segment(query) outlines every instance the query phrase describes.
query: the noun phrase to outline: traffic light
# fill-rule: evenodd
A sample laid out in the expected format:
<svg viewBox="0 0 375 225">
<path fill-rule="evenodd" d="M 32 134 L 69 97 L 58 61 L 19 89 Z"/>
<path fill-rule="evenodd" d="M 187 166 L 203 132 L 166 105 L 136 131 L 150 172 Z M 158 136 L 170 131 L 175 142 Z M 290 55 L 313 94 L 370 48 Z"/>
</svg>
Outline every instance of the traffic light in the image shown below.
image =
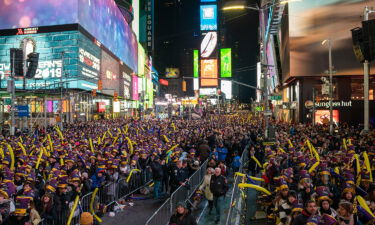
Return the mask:
<svg viewBox="0 0 375 225">
<path fill-rule="evenodd" d="M 103 86 L 102 88 L 102 80 L 98 80 L 98 90 L 102 90 Z"/>
<path fill-rule="evenodd" d="M 95 89 L 93 89 L 91 94 L 92 94 L 93 97 L 95 97 L 97 93 L 96 94 L 97 90 Z"/>
<path fill-rule="evenodd" d="M 26 74 L 26 78 L 30 79 L 34 78 L 35 75 L 38 67 L 39 53 L 32 52 L 26 57 L 28 57 L 27 62 L 29 63 L 28 66 Z"/>
<path fill-rule="evenodd" d="M 14 73 L 14 76 L 24 76 L 23 65 L 24 67 L 23 56 L 23 50 L 21 49 L 15 48 L 11 48 L 10 51 L 10 58 L 11 70 L 12 76 Z"/>
</svg>

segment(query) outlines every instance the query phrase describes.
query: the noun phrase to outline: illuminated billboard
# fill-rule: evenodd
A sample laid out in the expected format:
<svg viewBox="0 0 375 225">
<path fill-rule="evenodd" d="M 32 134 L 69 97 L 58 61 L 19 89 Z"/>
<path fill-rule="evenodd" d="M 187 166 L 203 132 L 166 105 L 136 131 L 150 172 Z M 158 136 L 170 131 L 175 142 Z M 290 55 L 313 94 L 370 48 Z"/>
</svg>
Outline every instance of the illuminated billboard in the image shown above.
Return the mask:
<svg viewBox="0 0 375 225">
<path fill-rule="evenodd" d="M 202 34 L 201 49 L 200 47 L 201 58 L 207 58 L 216 57 L 217 55 L 217 50 L 218 38 L 217 33 L 216 31 L 213 31 Z"/>
<path fill-rule="evenodd" d="M 74 24 L 78 23 L 98 40 L 97 44 L 102 44 L 130 67 L 133 71 L 137 72 L 137 41 L 135 36 L 123 16 L 120 10 L 117 6 L 114 0 L 70 0 L 66 1 L 46 0 L 18 1 L 10 0 L 0 1 L 0 29 L 6 29 L 25 28 L 57 25 Z M 22 34 L 30 34 L 24 32 Z"/>
<path fill-rule="evenodd" d="M 199 76 L 199 54 L 198 50 L 194 50 L 193 53 L 193 64 L 194 78 L 198 78 Z"/>
<path fill-rule="evenodd" d="M 216 2 L 216 0 L 201 0 L 201 2 Z"/>
<path fill-rule="evenodd" d="M 315 115 L 315 120 L 317 124 L 329 124 L 330 118 L 330 111 L 328 110 L 316 110 Z M 333 110 L 333 121 L 334 123 L 338 123 L 339 121 L 339 110 Z"/>
<path fill-rule="evenodd" d="M 363 1 L 353 0 L 331 0 L 327 1 L 321 0 L 314 1 L 295 1 L 288 3 L 288 11 L 289 27 L 288 36 L 280 42 L 284 44 L 281 48 L 289 47 L 290 51 L 290 58 L 282 61 L 283 65 L 282 72 L 286 71 L 284 82 L 289 76 L 321 76 L 323 72 L 328 69 L 328 45 L 321 45 L 322 41 L 328 38 L 332 38 L 332 47 L 333 63 L 337 71 L 334 75 L 363 75 L 363 68 L 360 63 L 356 60 L 353 50 L 352 39 L 350 30 L 356 27 L 361 27 L 363 9 L 372 2 L 368 0 Z M 373 63 L 371 71 L 375 69 Z"/>
<path fill-rule="evenodd" d="M 220 87 L 221 91 L 225 94 L 226 99 L 232 99 L 232 81 L 226 80 L 222 80 L 221 83 L 221 89 Z"/>
<path fill-rule="evenodd" d="M 138 89 L 138 77 L 134 75 L 132 77 L 132 100 L 139 100 Z"/>
<path fill-rule="evenodd" d="M 220 71 L 221 77 L 225 78 L 232 77 L 232 61 L 231 52 L 231 48 L 222 48 L 224 49 L 220 49 L 220 55 L 221 59 L 220 63 L 221 63 Z"/>
<path fill-rule="evenodd" d="M 206 60 L 201 60 L 201 79 L 200 86 L 203 87 L 207 87 L 218 86 L 218 70 L 217 59 L 204 59 Z"/>
<path fill-rule="evenodd" d="M 168 78 L 178 78 L 180 75 L 180 70 L 177 68 L 166 68 L 166 73 L 165 77 Z"/>
<path fill-rule="evenodd" d="M 200 30 L 204 31 L 217 30 L 217 5 L 201 5 L 200 8 Z"/>
<path fill-rule="evenodd" d="M 116 60 L 114 58 L 104 51 L 102 51 L 101 70 L 101 75 L 100 79 L 102 80 L 103 88 L 102 92 L 109 95 L 113 95 L 115 91 L 116 92 L 119 93 L 119 86 L 120 88 L 119 81 L 119 62 Z"/>
</svg>

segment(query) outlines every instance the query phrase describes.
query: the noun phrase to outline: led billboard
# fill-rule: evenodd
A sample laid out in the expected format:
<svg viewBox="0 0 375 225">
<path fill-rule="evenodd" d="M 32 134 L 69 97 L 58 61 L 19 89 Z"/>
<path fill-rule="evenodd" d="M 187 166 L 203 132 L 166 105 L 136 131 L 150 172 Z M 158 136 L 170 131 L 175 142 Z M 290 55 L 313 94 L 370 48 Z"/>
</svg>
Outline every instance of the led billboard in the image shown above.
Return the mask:
<svg viewBox="0 0 375 225">
<path fill-rule="evenodd" d="M 100 79 L 102 80 L 103 88 L 102 92 L 105 94 L 112 95 L 116 92 L 119 93 L 119 86 L 120 88 L 119 81 L 119 62 L 107 53 L 104 51 L 102 51 L 101 70 L 101 75 Z"/>
<path fill-rule="evenodd" d="M 218 70 L 217 59 L 204 59 L 206 60 L 201 60 L 201 79 L 200 86 L 203 87 L 209 87 L 218 86 Z"/>
<path fill-rule="evenodd" d="M 201 5 L 200 8 L 200 28 L 202 31 L 217 30 L 217 5 Z"/>
<path fill-rule="evenodd" d="M 193 53 L 193 68 L 194 78 L 198 78 L 199 76 L 199 54 L 198 50 L 194 50 Z"/>
<path fill-rule="evenodd" d="M 222 48 L 224 49 L 220 49 L 220 54 L 221 62 L 220 60 L 221 65 L 220 70 L 221 77 L 225 78 L 232 77 L 232 61 L 231 52 L 231 48 Z"/>
<path fill-rule="evenodd" d="M 328 38 L 332 38 L 332 51 L 333 63 L 337 71 L 335 75 L 363 75 L 363 68 L 356 58 L 353 52 L 352 38 L 350 30 L 356 27 L 361 27 L 361 18 L 365 6 L 372 5 L 372 1 L 368 0 L 361 1 L 357 0 L 316 0 L 312 1 L 295 1 L 288 3 L 289 35 L 289 39 L 281 40 L 285 44 L 281 48 L 290 48 L 290 62 L 283 60 L 287 64 L 283 64 L 282 71 L 286 73 L 284 80 L 291 76 L 302 76 L 306 75 L 311 76 L 315 75 L 320 77 L 328 68 L 328 45 L 321 45 L 322 41 Z M 370 71 L 374 71 L 374 66 L 373 64 Z M 370 19 L 373 18 L 370 14 Z"/>
<path fill-rule="evenodd" d="M 130 67 L 133 71 L 137 72 L 137 41 L 135 36 L 123 16 L 120 10 L 117 6 L 114 0 L 70 0 L 66 1 L 46 0 L 19 1 L 11 0 L 0 1 L 0 29 L 26 28 L 57 25 L 74 24 L 78 23 L 100 42 Z M 33 28 L 29 31 L 34 33 Z"/>
<path fill-rule="evenodd" d="M 165 77 L 168 78 L 178 78 L 180 76 L 180 72 L 179 68 L 166 68 L 166 73 Z"/>
<path fill-rule="evenodd" d="M 138 77 L 134 75 L 132 77 L 132 100 L 139 100 L 138 89 Z"/>
<path fill-rule="evenodd" d="M 226 80 L 221 80 L 221 89 L 220 87 L 221 91 L 225 94 L 226 99 L 232 99 L 232 81 Z"/>
<path fill-rule="evenodd" d="M 330 111 L 328 110 L 316 110 L 315 115 L 315 120 L 317 124 L 329 124 L 330 116 Z M 338 123 L 339 121 L 339 110 L 333 110 L 333 119 L 334 123 Z"/>
<path fill-rule="evenodd" d="M 216 0 L 201 0 L 201 2 L 216 2 Z"/>
<path fill-rule="evenodd" d="M 200 47 L 201 58 L 208 58 L 217 57 L 217 50 L 218 38 L 217 33 L 216 31 L 212 31 L 204 34 L 202 34 L 201 49 Z"/>
<path fill-rule="evenodd" d="M 126 99 L 131 99 L 132 97 L 132 79 L 131 72 L 130 68 L 126 67 L 124 64 L 120 64 L 120 72 L 121 76 L 120 83 L 120 87 L 119 96 L 123 97 Z"/>
</svg>

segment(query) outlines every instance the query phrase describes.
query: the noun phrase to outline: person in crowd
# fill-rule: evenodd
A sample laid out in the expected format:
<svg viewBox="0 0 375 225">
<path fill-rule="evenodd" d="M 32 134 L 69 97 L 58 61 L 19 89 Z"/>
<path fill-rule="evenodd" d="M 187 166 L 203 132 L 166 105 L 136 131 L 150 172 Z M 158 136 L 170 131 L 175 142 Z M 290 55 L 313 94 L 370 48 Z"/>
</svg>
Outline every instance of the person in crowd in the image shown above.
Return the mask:
<svg viewBox="0 0 375 225">
<path fill-rule="evenodd" d="M 214 172 L 214 169 L 210 167 L 208 167 L 206 171 L 206 175 L 205 175 L 202 183 L 199 188 L 202 192 L 203 190 L 204 195 L 208 202 L 209 214 L 211 214 L 213 207 L 213 193 L 212 193 L 210 188 L 211 178 Z"/>
<path fill-rule="evenodd" d="M 355 223 L 354 217 L 353 214 L 353 206 L 351 202 L 343 200 L 339 203 L 338 214 L 338 224 L 341 225 L 354 225 Z"/>
<path fill-rule="evenodd" d="M 222 142 L 221 141 L 217 147 L 216 146 L 216 151 L 218 154 L 217 159 L 220 161 L 225 161 L 228 153 L 228 149 L 226 148 Z"/>
<path fill-rule="evenodd" d="M 239 152 L 235 151 L 232 163 L 231 165 L 233 172 L 238 172 L 241 165 L 241 158 L 238 153 Z"/>
<path fill-rule="evenodd" d="M 39 204 L 38 211 L 40 212 L 40 216 L 42 220 L 43 218 L 43 223 L 50 225 L 53 225 L 53 222 L 57 216 L 56 214 L 56 210 L 54 207 L 54 203 L 52 194 L 48 193 L 47 193 L 42 196 L 40 206 Z"/>
<path fill-rule="evenodd" d="M 228 189 L 228 186 L 227 181 L 225 177 L 221 175 L 221 169 L 217 167 L 215 170 L 214 175 L 211 176 L 210 185 L 210 189 L 213 195 L 213 206 L 215 207 L 216 211 L 216 218 L 215 222 L 218 223 L 220 220 L 221 212 L 221 208 L 223 200 Z"/>
<path fill-rule="evenodd" d="M 151 165 L 152 172 L 154 184 L 154 199 L 159 199 L 160 197 L 160 193 L 162 189 L 162 185 L 163 177 L 164 177 L 163 172 L 164 172 L 162 166 L 160 162 L 160 159 L 157 155 L 152 162 Z"/>
<path fill-rule="evenodd" d="M 307 224 L 308 219 L 313 216 L 317 213 L 317 207 L 315 201 L 311 200 L 310 200 L 306 202 L 305 207 L 300 215 L 297 216 L 293 221 L 293 225 L 303 225 Z"/>
<path fill-rule="evenodd" d="M 191 215 L 189 210 L 184 202 L 179 202 L 177 205 L 175 213 L 171 216 L 169 223 L 169 225 L 197 225 L 195 218 Z"/>
</svg>

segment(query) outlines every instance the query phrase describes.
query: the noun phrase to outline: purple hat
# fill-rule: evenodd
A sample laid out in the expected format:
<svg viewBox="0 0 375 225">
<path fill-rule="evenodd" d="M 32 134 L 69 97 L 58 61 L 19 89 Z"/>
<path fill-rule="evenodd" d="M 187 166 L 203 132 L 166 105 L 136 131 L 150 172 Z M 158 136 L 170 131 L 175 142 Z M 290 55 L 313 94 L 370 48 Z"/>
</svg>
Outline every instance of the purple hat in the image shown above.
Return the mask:
<svg viewBox="0 0 375 225">
<path fill-rule="evenodd" d="M 68 179 L 69 179 L 68 175 L 60 175 L 58 178 L 58 187 L 61 188 L 66 188 L 68 184 Z"/>
<path fill-rule="evenodd" d="M 15 207 L 15 211 L 14 214 L 18 216 L 26 216 L 27 214 L 27 210 L 29 207 L 29 203 L 30 205 L 31 198 L 26 196 L 17 196 L 16 199 Z"/>
<path fill-rule="evenodd" d="M 359 204 L 357 207 L 358 212 L 361 214 L 361 221 L 362 223 L 367 225 L 374 224 L 375 222 L 375 217 L 374 217 L 367 211 L 362 207 Z"/>
<path fill-rule="evenodd" d="M 319 225 L 321 220 L 321 217 L 318 215 L 312 215 L 314 216 L 310 216 L 308 219 L 306 224 L 309 225 Z"/>
<path fill-rule="evenodd" d="M 292 178 L 293 176 L 293 168 L 288 168 L 283 171 L 283 175 L 288 178 Z"/>
<path fill-rule="evenodd" d="M 300 170 L 299 173 L 300 179 L 301 181 L 305 179 L 310 179 L 311 178 L 310 175 L 307 170 Z"/>
<path fill-rule="evenodd" d="M 299 212 L 301 213 L 303 210 L 303 205 L 300 201 L 299 203 L 297 200 L 293 203 L 292 213 Z"/>
<path fill-rule="evenodd" d="M 327 214 L 323 214 L 321 218 L 321 220 L 320 224 L 323 225 L 333 225 L 337 224 L 337 220 L 333 217 Z"/>
<path fill-rule="evenodd" d="M 58 183 L 57 178 L 53 178 L 46 184 L 45 188 L 47 188 L 45 189 L 53 193 L 57 192 L 56 191 L 57 185 Z"/>
<path fill-rule="evenodd" d="M 332 204 L 332 200 L 329 197 L 330 193 L 331 194 L 328 187 L 324 186 L 320 186 L 316 188 L 317 197 L 318 201 L 318 205 L 320 205 L 321 202 L 325 200 L 329 201 L 330 204 Z"/>
<path fill-rule="evenodd" d="M 289 188 L 287 184 L 287 183 L 283 177 L 275 177 L 274 180 L 275 182 L 278 187 L 275 189 L 279 191 L 286 189 L 288 189 Z"/>
</svg>

